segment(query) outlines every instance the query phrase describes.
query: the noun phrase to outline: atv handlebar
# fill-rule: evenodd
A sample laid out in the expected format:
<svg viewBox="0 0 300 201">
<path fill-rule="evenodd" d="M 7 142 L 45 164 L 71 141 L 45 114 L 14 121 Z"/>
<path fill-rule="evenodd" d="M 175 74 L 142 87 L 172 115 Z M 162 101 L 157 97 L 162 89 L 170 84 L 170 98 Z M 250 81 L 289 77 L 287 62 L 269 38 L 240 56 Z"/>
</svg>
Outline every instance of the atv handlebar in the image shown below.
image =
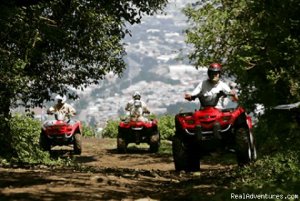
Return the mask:
<svg viewBox="0 0 300 201">
<path fill-rule="evenodd" d="M 193 96 L 189 94 L 185 94 L 184 98 L 189 101 L 195 100 L 197 97 L 198 96 Z"/>
<path fill-rule="evenodd" d="M 224 96 L 225 97 L 229 96 L 233 96 L 233 94 L 227 93 L 223 91 L 220 91 L 217 96 L 220 97 Z"/>
<path fill-rule="evenodd" d="M 233 98 L 235 100 L 233 101 L 238 101 L 238 96 L 237 98 L 236 94 L 224 92 L 225 91 L 220 91 L 217 95 L 218 100 L 220 97 L 226 97 L 228 96 Z M 193 96 L 190 94 L 185 94 L 184 98 L 189 101 L 191 101 L 195 100 L 198 96 Z"/>
<path fill-rule="evenodd" d="M 233 101 L 237 102 L 238 100 L 238 96 L 234 93 L 229 93 L 222 91 L 221 90 L 218 94 L 219 99 L 221 97 L 231 97 Z"/>
</svg>

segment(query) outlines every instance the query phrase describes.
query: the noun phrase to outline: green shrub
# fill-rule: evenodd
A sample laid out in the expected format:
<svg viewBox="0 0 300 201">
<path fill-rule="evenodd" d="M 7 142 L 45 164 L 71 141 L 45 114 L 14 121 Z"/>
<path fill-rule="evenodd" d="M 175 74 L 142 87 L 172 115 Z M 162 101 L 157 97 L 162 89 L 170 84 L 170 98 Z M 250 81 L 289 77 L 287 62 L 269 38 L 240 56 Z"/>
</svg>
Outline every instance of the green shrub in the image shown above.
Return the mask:
<svg viewBox="0 0 300 201">
<path fill-rule="evenodd" d="M 22 163 L 37 164 L 35 163 L 51 164 L 53 163 L 48 152 L 45 152 L 39 149 L 39 138 L 41 130 L 41 124 L 39 121 L 27 116 L 17 114 L 11 118 L 9 123 L 10 127 L 11 143 L 12 150 L 13 148 L 12 158 L 10 158 L 11 162 Z"/>
<path fill-rule="evenodd" d="M 161 140 L 161 144 L 159 150 L 159 154 L 172 155 L 172 145 L 170 141 L 166 140 Z"/>
<path fill-rule="evenodd" d="M 300 172 L 300 167 L 299 152 L 286 151 L 286 152 L 277 153 L 272 156 L 265 156 L 260 159 L 253 164 L 246 167 L 233 169 L 229 174 L 225 175 L 222 179 L 227 184 L 229 184 L 229 188 L 227 190 L 222 189 L 218 191 L 212 200 L 218 201 L 219 200 L 232 200 L 232 194 L 239 195 L 247 194 L 249 196 L 253 195 L 262 196 L 279 195 L 284 197 L 280 199 L 274 197 L 272 198 L 259 199 L 267 200 L 265 199 L 278 201 L 281 200 L 298 200 L 292 198 L 288 199 L 284 199 L 285 196 L 299 194 L 300 182 L 299 176 Z"/>
<path fill-rule="evenodd" d="M 87 124 L 83 123 L 82 126 L 82 131 L 83 129 L 82 133 L 83 131 L 83 136 L 88 137 L 94 137 L 95 135 L 95 129 Z"/>
<path fill-rule="evenodd" d="M 267 111 L 265 115 L 260 118 L 257 126 L 254 133 L 256 138 L 257 144 L 258 149 L 259 147 L 259 152 L 264 155 L 267 154 L 271 154 L 274 152 L 276 153 L 282 150 L 299 150 L 300 145 L 300 141 L 298 139 L 300 134 L 299 127 L 296 122 L 293 118 L 293 112 L 287 111 L 271 110 L 273 111 Z"/>
<path fill-rule="evenodd" d="M 278 153 L 272 156 L 266 156 L 261 159 L 251 166 L 241 169 L 238 173 L 238 178 L 239 178 L 237 183 L 244 182 L 248 183 L 248 185 L 255 185 L 253 186 L 270 183 L 279 184 L 283 184 L 284 182 L 291 181 L 296 176 L 300 174 L 300 166 L 299 157 L 298 153 L 289 151 L 284 153 Z"/>
<path fill-rule="evenodd" d="M 171 138 L 174 134 L 175 130 L 175 125 L 174 116 L 170 115 L 163 115 L 158 118 L 158 125 L 161 136 L 161 139 L 166 140 L 171 140 Z"/>
<path fill-rule="evenodd" d="M 257 193 L 267 193 L 271 192 L 284 194 L 297 193 L 300 186 L 300 178 L 299 180 L 300 168 L 299 153 L 289 151 L 284 153 L 278 153 L 273 156 L 267 156 L 258 161 L 254 164 L 237 172 L 236 175 L 237 180 L 233 184 L 237 191 L 242 191 L 246 189 L 250 190 Z M 240 187 L 243 186 L 243 189 Z"/>
<path fill-rule="evenodd" d="M 105 138 L 117 138 L 118 132 L 118 126 L 120 121 L 118 120 L 108 120 L 106 125 L 102 132 L 102 137 Z"/>
</svg>

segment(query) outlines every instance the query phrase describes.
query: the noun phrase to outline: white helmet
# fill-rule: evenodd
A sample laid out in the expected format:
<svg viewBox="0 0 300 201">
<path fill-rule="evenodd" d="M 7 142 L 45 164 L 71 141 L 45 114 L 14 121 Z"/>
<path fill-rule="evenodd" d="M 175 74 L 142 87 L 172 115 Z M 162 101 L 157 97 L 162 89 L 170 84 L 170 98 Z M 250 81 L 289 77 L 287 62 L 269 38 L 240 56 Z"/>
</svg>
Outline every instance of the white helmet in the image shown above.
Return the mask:
<svg viewBox="0 0 300 201">
<path fill-rule="evenodd" d="M 66 99 L 66 96 L 57 95 L 55 98 L 56 101 L 61 100 L 62 103 L 65 103 Z"/>
<path fill-rule="evenodd" d="M 47 110 L 51 113 L 53 113 L 55 111 L 54 107 L 51 107 Z"/>
<path fill-rule="evenodd" d="M 135 91 L 132 97 L 134 98 L 132 99 L 139 100 L 140 100 L 141 96 L 139 92 L 137 91 Z"/>
</svg>

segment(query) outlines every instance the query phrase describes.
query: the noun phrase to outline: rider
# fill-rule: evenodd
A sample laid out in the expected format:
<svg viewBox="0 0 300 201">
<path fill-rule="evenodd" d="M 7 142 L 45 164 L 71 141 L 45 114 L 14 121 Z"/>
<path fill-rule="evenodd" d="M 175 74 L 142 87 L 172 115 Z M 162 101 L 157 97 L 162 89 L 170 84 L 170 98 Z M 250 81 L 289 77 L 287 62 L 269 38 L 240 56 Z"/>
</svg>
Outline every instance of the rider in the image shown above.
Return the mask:
<svg viewBox="0 0 300 201">
<path fill-rule="evenodd" d="M 230 88 L 227 84 L 220 80 L 221 72 L 222 68 L 221 64 L 217 63 L 211 63 L 209 67 L 207 72 L 208 74 L 208 79 L 201 82 L 198 85 L 193 91 L 193 92 L 189 94 L 189 93 L 185 94 L 185 99 L 190 100 L 188 101 L 194 100 L 198 97 L 200 100 L 201 106 L 214 106 L 217 108 L 221 109 L 223 108 L 220 101 L 218 101 L 220 97 L 224 96 L 224 92 L 233 96 L 233 100 L 237 101 L 238 99 L 237 95 L 235 91 L 230 89 Z"/>
<path fill-rule="evenodd" d="M 47 110 L 47 114 L 53 114 L 55 112 L 59 112 L 63 113 L 68 116 L 74 116 L 76 113 L 76 111 L 70 104 L 66 103 L 66 96 L 57 95 L 55 98 L 55 100 L 58 102 L 52 107 L 51 107 Z"/>
<path fill-rule="evenodd" d="M 145 102 L 141 100 L 141 95 L 137 90 L 133 95 L 132 97 L 133 99 L 129 101 L 126 105 L 125 110 L 128 111 L 128 114 L 131 118 L 142 121 L 147 121 L 147 118 L 143 117 L 143 114 L 146 113 L 150 114 L 150 111 L 147 106 Z"/>
</svg>

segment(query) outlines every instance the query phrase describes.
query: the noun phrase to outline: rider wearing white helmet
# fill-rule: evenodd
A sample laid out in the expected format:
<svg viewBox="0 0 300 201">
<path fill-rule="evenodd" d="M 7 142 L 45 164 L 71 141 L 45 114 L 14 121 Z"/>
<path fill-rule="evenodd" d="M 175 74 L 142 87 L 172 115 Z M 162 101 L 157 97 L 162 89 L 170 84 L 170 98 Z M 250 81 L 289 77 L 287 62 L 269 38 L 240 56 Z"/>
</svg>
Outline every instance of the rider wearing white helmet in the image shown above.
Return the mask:
<svg viewBox="0 0 300 201">
<path fill-rule="evenodd" d="M 147 106 L 145 102 L 141 100 L 141 95 L 137 90 L 132 96 L 133 99 L 128 102 L 125 107 L 125 110 L 129 112 L 126 114 L 136 119 L 141 120 L 141 121 L 146 120 L 143 116 L 144 113 L 150 113 L 150 111 Z"/>
<path fill-rule="evenodd" d="M 76 111 L 70 104 L 66 103 L 66 96 L 57 95 L 55 98 L 55 99 L 57 102 L 54 106 L 49 108 L 47 112 L 49 114 L 53 114 L 55 112 L 61 112 L 67 115 L 74 116 L 76 113 Z"/>
</svg>

